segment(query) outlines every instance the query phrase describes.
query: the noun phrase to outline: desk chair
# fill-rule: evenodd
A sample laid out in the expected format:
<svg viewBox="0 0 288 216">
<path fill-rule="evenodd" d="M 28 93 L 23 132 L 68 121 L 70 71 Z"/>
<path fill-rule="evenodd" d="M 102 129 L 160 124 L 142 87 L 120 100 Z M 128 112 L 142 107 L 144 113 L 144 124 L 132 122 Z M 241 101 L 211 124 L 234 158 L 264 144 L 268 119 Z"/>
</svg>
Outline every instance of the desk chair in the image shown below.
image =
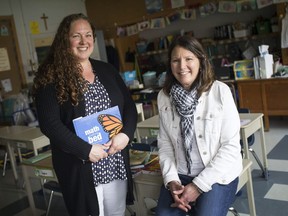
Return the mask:
<svg viewBox="0 0 288 216">
<path fill-rule="evenodd" d="M 58 182 L 54 181 L 50 180 L 52 181 L 48 181 L 43 184 L 43 189 L 46 189 L 51 191 L 49 198 L 49 199 L 46 211 L 46 216 L 50 215 L 49 214 L 50 209 L 54 192 L 62 193 L 60 186 Z M 45 197 L 45 190 L 44 192 L 44 199 Z M 46 202 L 46 199 L 45 200 Z"/>
<path fill-rule="evenodd" d="M 262 176 L 265 177 L 265 171 L 264 167 L 261 162 L 259 158 L 256 153 L 251 146 L 254 144 L 255 140 L 255 135 L 253 134 L 249 137 L 248 138 L 248 143 L 249 149 L 248 149 L 252 154 L 260 168 L 261 168 L 262 172 Z M 246 108 L 239 108 L 238 111 L 240 113 L 250 113 L 250 110 Z M 243 143 L 241 139 L 240 142 L 240 143 L 243 148 Z"/>
</svg>

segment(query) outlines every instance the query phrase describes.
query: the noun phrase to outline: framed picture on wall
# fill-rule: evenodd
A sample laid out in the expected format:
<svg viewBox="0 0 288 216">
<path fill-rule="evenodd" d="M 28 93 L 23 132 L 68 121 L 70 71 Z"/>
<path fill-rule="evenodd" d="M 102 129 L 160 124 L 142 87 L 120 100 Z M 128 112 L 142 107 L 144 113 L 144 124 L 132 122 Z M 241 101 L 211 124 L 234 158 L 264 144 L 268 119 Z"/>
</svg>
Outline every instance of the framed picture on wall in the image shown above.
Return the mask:
<svg viewBox="0 0 288 216">
<path fill-rule="evenodd" d="M 213 2 L 211 2 L 200 6 L 199 8 L 200 16 L 202 16 L 202 17 L 214 14 L 217 10 L 217 7 L 215 3 Z"/>
<path fill-rule="evenodd" d="M 255 10 L 257 8 L 256 4 L 256 0 L 241 0 L 236 2 L 237 6 L 237 12 L 248 11 Z"/>
<path fill-rule="evenodd" d="M 235 13 L 237 11 L 237 7 L 236 2 L 228 1 L 221 1 L 220 0 L 219 5 L 218 11 L 222 13 Z"/>
<path fill-rule="evenodd" d="M 259 9 L 273 4 L 273 0 L 257 0 L 257 5 Z"/>
<path fill-rule="evenodd" d="M 196 18 L 196 9 L 183 9 L 181 15 L 181 19 L 186 20 L 195 20 Z"/>
<path fill-rule="evenodd" d="M 151 19 L 151 27 L 152 29 L 161 28 L 165 28 L 165 19 L 163 18 L 154 18 L 156 19 Z"/>
<path fill-rule="evenodd" d="M 150 22 L 148 21 L 145 21 L 138 23 L 138 30 L 141 31 L 146 30 L 144 29 L 149 29 L 150 27 Z"/>
<path fill-rule="evenodd" d="M 127 26 L 126 29 L 127 36 L 129 36 L 134 35 L 138 33 L 138 28 L 137 24 L 135 24 L 133 25 Z"/>
<path fill-rule="evenodd" d="M 172 13 L 171 13 L 167 16 L 166 17 L 167 23 L 170 24 L 174 22 L 179 20 L 181 17 L 181 13 L 177 11 Z"/>
<path fill-rule="evenodd" d="M 150 14 L 158 12 L 162 10 L 163 10 L 163 5 L 162 0 L 145 0 L 146 9 L 148 14 Z"/>
</svg>

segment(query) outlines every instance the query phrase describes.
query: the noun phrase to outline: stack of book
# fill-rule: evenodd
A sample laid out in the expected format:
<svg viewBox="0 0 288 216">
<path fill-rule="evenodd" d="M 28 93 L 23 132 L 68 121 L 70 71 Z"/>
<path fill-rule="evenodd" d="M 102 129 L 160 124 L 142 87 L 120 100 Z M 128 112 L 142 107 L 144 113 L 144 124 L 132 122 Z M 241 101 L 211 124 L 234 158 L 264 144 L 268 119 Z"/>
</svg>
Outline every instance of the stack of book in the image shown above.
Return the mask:
<svg viewBox="0 0 288 216">
<path fill-rule="evenodd" d="M 161 175 L 161 172 L 160 167 L 158 154 L 150 153 L 152 152 L 134 150 L 130 150 L 130 166 L 132 173 L 133 176 L 135 176 L 141 173 L 157 175 Z"/>
</svg>

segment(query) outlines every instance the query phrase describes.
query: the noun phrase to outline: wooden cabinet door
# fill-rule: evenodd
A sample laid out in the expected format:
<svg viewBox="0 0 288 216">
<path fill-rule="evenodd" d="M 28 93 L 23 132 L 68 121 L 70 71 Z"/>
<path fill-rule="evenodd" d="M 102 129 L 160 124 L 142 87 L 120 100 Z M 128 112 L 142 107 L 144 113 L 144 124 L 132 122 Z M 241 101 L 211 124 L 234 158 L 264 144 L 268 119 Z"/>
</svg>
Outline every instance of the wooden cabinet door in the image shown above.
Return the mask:
<svg viewBox="0 0 288 216">
<path fill-rule="evenodd" d="M 246 108 L 250 109 L 251 112 L 263 112 L 264 107 L 263 106 L 263 100 L 261 88 L 261 82 L 245 81 L 238 81 L 237 83 L 239 98 L 239 107 L 242 108 Z"/>
<path fill-rule="evenodd" d="M 288 115 L 288 79 L 276 79 L 272 81 L 274 82 L 263 82 L 264 86 L 263 90 L 265 91 L 264 94 L 266 95 L 266 99 L 267 109 L 268 115 Z"/>
<path fill-rule="evenodd" d="M 19 93 L 23 86 L 24 80 L 23 72 L 22 61 L 19 49 L 18 42 L 15 29 L 13 17 L 11 16 L 0 16 L 0 26 L 1 30 L 0 35 L 0 87 L 0 93 L 3 98 L 15 94 Z M 10 88 L 3 88 L 9 86 L 13 87 L 10 92 Z M 7 84 L 3 86 L 3 82 Z"/>
</svg>

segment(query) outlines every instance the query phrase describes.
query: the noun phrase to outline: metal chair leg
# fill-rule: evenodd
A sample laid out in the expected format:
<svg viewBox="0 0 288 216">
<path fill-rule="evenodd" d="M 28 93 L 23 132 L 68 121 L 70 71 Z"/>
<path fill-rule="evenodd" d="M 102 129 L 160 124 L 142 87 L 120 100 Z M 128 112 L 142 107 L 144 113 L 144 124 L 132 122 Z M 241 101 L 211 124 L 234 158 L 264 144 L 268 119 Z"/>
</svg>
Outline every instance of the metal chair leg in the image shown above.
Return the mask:
<svg viewBox="0 0 288 216">
<path fill-rule="evenodd" d="M 251 148 L 249 148 L 250 153 L 251 152 L 255 159 L 257 163 L 261 169 L 263 174 L 264 177 L 266 172 L 264 168 L 264 167 L 261 162 L 255 151 Z"/>
<path fill-rule="evenodd" d="M 229 213 L 230 212 L 235 216 L 240 216 L 236 209 L 234 207 L 230 207 L 229 209 Z"/>
<path fill-rule="evenodd" d="M 6 172 L 7 160 L 8 154 L 6 151 L 4 157 L 3 170 L 3 174 L 2 172 L 3 178 L 5 176 Z"/>
<path fill-rule="evenodd" d="M 54 192 L 55 191 L 51 191 L 49 199 L 48 206 L 46 212 L 46 216 L 50 215 L 49 214 L 51 204 Z"/>
</svg>

